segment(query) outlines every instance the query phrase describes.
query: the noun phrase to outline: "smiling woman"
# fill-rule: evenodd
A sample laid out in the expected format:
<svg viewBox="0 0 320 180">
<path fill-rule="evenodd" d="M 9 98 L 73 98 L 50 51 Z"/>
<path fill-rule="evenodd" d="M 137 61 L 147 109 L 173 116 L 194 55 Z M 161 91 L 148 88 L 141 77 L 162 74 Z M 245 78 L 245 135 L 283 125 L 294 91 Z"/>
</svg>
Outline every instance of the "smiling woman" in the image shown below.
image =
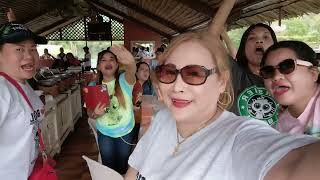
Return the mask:
<svg viewBox="0 0 320 180">
<path fill-rule="evenodd" d="M 160 180 L 165 179 L 206 180 L 212 179 L 227 180 L 271 180 L 275 179 L 279 180 L 298 179 L 304 177 L 315 180 L 319 178 L 319 172 L 313 170 L 320 168 L 319 162 L 320 144 L 315 138 L 304 136 L 289 136 L 285 134 L 281 134 L 263 122 L 238 116 L 225 110 L 233 98 L 224 98 L 228 94 L 232 97 L 232 89 L 230 83 L 230 71 L 225 50 L 220 41 L 219 33 L 223 20 L 218 18 L 208 31 L 187 33 L 179 36 L 173 40 L 161 58 L 162 65 L 158 67 L 156 73 L 159 84 L 160 93 L 166 107 L 158 112 L 152 122 L 151 126 L 138 143 L 129 160 L 130 167 L 126 175 L 125 180 L 142 179 Z M 232 1 L 225 1 L 222 7 L 231 6 Z M 222 15 L 228 11 L 222 11 Z M 245 167 L 242 162 L 246 162 Z"/>
<path fill-rule="evenodd" d="M 307 134 L 320 138 L 320 80 L 318 66 L 320 61 L 316 59 L 316 53 L 305 43 L 297 41 L 281 41 L 268 49 L 262 60 L 260 73 L 264 79 L 265 86 L 273 97 L 281 104 L 288 108 L 280 115 L 278 124 L 277 125 L 277 129 L 282 132 L 288 132 L 294 134 Z"/>
<path fill-rule="evenodd" d="M 165 179 L 180 179 L 205 180 L 214 178 L 221 179 L 238 179 L 243 176 L 245 180 L 269 179 L 279 179 L 277 170 L 281 175 L 292 172 L 283 170 L 291 166 L 290 161 L 302 158 L 298 156 L 292 150 L 318 141 L 310 137 L 302 136 L 289 136 L 285 134 L 281 134 L 261 121 L 250 120 L 244 117 L 239 117 L 225 110 L 228 104 L 227 100 L 223 103 L 222 96 L 231 92 L 229 69 L 226 59 L 226 54 L 217 37 L 208 38 L 209 34 L 205 32 L 197 33 L 189 33 L 181 35 L 172 42 L 162 57 L 163 65 L 157 68 L 157 77 L 159 81 L 160 93 L 166 107 L 157 113 L 149 129 L 139 142 L 129 159 L 130 168 L 125 179 L 133 179 L 137 177 L 151 178 L 156 180 Z M 319 152 L 320 144 L 316 143 L 309 149 L 305 147 L 299 149 L 300 151 Z M 243 161 L 248 162 L 248 166 L 243 166 Z M 203 73 L 213 69 L 212 73 Z"/>
<path fill-rule="evenodd" d="M 0 177 L 6 179 L 27 179 L 32 171 L 36 159 L 38 155 L 38 151 L 36 149 L 39 145 L 37 130 L 44 116 L 44 106 L 37 94 L 36 94 L 25 80 L 32 78 L 39 62 L 39 56 L 35 45 L 41 43 L 46 43 L 46 39 L 35 34 L 21 24 L 13 23 L 8 23 L 0 27 L 0 72 L 4 75 L 0 75 L 0 136 L 4 138 L 0 138 L 0 156 L 2 160 L 0 162 Z M 33 109 L 31 109 L 23 97 L 17 90 L 5 77 L 6 75 L 19 84 L 31 103 Z M 25 153 L 21 153 L 22 148 Z M 13 131 L 14 129 L 19 131 Z"/>
<path fill-rule="evenodd" d="M 132 98 L 132 94 L 133 86 L 136 80 L 135 78 L 136 66 L 134 59 L 130 52 L 123 47 L 124 46 L 115 45 L 112 47 L 102 51 L 98 54 L 98 60 L 97 67 L 98 75 L 97 82 L 92 82 L 92 84 L 98 84 L 104 86 L 108 89 L 108 94 L 110 98 L 110 105 L 99 103 L 92 109 L 88 108 L 87 110 L 90 118 L 96 119 L 99 149 L 101 153 L 102 163 L 107 166 L 117 171 L 118 173 L 123 174 L 127 171 L 127 163 L 129 155 L 130 155 L 133 142 L 134 134 L 133 135 L 134 120 Z M 126 70 L 124 73 L 119 73 L 119 67 L 121 64 L 125 66 Z"/>
</svg>

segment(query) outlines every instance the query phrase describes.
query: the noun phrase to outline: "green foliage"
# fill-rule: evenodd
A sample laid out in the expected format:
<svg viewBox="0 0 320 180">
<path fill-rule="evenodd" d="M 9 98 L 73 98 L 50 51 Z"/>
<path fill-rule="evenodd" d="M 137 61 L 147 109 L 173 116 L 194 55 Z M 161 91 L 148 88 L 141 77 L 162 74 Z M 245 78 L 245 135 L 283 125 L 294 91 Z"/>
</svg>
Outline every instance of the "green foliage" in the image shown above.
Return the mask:
<svg viewBox="0 0 320 180">
<path fill-rule="evenodd" d="M 241 28 L 233 30 L 228 32 L 228 34 L 231 40 L 232 40 L 236 47 L 237 48 L 239 47 L 242 35 L 247 28 L 246 26 L 245 28 Z"/>
</svg>

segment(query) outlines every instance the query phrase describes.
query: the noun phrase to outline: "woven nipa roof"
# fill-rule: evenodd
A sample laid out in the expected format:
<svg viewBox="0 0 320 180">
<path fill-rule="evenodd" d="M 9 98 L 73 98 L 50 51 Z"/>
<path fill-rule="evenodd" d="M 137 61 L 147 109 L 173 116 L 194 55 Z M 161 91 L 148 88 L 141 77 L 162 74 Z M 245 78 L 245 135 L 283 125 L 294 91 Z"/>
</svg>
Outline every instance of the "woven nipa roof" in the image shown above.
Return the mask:
<svg viewBox="0 0 320 180">
<path fill-rule="evenodd" d="M 2 8 L 0 15 L 0 22 L 1 24 L 6 22 L 5 10 L 10 7 L 14 10 L 17 20 L 25 24 L 32 30 L 42 35 L 46 35 L 62 27 L 70 24 L 84 17 L 89 16 L 94 12 L 98 12 L 106 15 L 120 22 L 126 19 L 137 23 L 169 38 L 179 33 L 201 28 L 207 26 L 211 21 L 221 3 L 221 0 L 18 0 L 0 0 L 0 5 Z M 309 13 L 320 13 L 320 0 L 237 0 L 231 12 L 227 23 L 230 28 L 237 28 L 250 25 L 259 22 L 271 22 L 275 20 L 299 16 Z"/>
</svg>

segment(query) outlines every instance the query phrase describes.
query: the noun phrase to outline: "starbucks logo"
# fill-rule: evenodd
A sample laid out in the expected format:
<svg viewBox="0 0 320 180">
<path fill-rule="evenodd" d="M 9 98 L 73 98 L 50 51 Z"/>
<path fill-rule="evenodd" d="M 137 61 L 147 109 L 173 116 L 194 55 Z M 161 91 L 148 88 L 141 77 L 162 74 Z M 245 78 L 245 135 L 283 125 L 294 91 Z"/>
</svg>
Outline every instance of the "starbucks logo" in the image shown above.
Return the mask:
<svg viewBox="0 0 320 180">
<path fill-rule="evenodd" d="M 266 89 L 262 87 L 252 86 L 243 91 L 238 98 L 238 109 L 241 116 L 245 116 L 265 121 L 266 122 L 271 126 L 277 124 L 279 106 L 268 93 Z"/>
</svg>

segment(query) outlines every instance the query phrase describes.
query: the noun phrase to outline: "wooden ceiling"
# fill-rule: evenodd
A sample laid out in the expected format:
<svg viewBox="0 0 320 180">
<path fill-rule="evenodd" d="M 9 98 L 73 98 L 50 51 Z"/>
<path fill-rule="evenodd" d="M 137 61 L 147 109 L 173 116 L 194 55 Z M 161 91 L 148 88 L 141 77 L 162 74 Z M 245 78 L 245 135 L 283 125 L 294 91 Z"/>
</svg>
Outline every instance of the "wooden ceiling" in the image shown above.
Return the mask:
<svg viewBox="0 0 320 180">
<path fill-rule="evenodd" d="M 88 16 L 94 12 L 98 12 L 106 15 L 121 22 L 125 19 L 132 21 L 152 30 L 168 38 L 180 33 L 205 27 L 210 23 L 222 0 L 9 0 L 0 0 L 0 7 L 2 8 L 0 14 L 0 24 L 7 22 L 5 14 L 8 8 L 12 8 L 16 15 L 17 21 L 25 24 L 32 30 L 42 35 L 46 35 L 60 28 L 80 19 L 84 16 Z M 271 22 L 280 18 L 284 19 L 286 18 L 299 16 L 308 13 L 320 13 L 320 0 L 237 0 L 231 12 L 227 23 L 229 28 L 236 28 L 250 25 L 259 22 Z"/>
</svg>

